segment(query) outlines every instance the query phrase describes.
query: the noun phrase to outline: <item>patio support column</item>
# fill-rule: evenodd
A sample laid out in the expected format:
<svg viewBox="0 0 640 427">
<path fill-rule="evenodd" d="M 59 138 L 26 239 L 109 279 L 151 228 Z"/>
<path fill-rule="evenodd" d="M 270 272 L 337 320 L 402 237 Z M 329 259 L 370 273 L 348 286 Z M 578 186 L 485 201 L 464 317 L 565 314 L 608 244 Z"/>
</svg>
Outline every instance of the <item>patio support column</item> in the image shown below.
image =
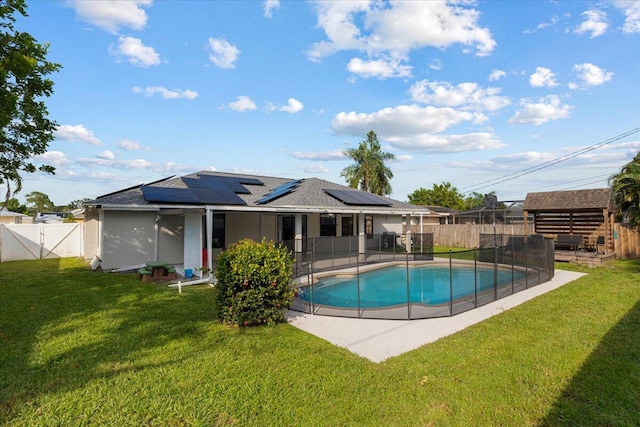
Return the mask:
<svg viewBox="0 0 640 427">
<path fill-rule="evenodd" d="M 365 216 L 361 211 L 358 215 L 358 227 L 359 231 L 358 242 L 358 250 L 359 254 L 364 254 L 366 249 L 365 226 Z"/>
<path fill-rule="evenodd" d="M 156 216 L 154 224 L 154 250 L 153 261 L 158 261 L 159 251 L 159 225 L 160 217 L 161 216 L 157 215 Z"/>
<path fill-rule="evenodd" d="M 604 223 L 604 235 L 605 245 L 604 243 L 605 251 L 605 256 L 609 254 L 609 245 L 610 229 L 609 216 L 608 209 L 605 208 L 603 211 Z M 596 252 L 597 250 L 597 244 L 596 246 Z"/>
<path fill-rule="evenodd" d="M 295 220 L 294 251 L 298 253 L 302 252 L 302 246 L 303 248 L 302 242 L 303 234 L 302 225 L 302 214 L 295 214 Z"/>
<path fill-rule="evenodd" d="M 202 274 L 195 269 L 203 266 L 202 254 L 203 250 L 203 234 L 202 213 L 185 213 L 184 216 L 183 249 L 183 268 L 188 269 L 194 269 L 196 275 L 200 276 Z"/>
<path fill-rule="evenodd" d="M 406 221 L 408 225 L 406 233 L 406 249 L 407 253 L 412 253 L 412 218 L 411 214 L 406 216 Z"/>
<path fill-rule="evenodd" d="M 213 211 L 210 209 L 206 209 L 206 229 L 207 237 L 206 235 L 207 249 L 207 266 L 210 272 L 213 272 L 212 252 L 213 252 L 212 242 L 213 236 Z"/>
</svg>

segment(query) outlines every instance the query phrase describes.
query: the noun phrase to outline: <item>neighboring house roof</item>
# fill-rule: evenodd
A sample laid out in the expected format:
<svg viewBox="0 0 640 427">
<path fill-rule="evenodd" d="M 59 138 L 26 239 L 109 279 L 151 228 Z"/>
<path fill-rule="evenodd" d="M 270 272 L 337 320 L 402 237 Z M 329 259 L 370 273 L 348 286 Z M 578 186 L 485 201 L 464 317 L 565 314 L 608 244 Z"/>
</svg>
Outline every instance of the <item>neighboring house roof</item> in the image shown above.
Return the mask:
<svg viewBox="0 0 640 427">
<path fill-rule="evenodd" d="M 523 209 L 530 212 L 542 211 L 551 212 L 553 211 L 560 212 L 610 209 L 612 205 L 611 192 L 611 188 L 604 188 L 602 189 L 594 189 L 546 192 L 528 193 L 524 203 Z"/>
<path fill-rule="evenodd" d="M 3 207 L 1 208 L 0 209 L 0 216 L 7 217 L 29 217 L 29 215 L 25 215 L 23 214 L 10 211 L 7 209 Z"/>
<path fill-rule="evenodd" d="M 317 178 L 297 179 L 202 171 L 180 177 L 171 177 L 145 185 L 136 186 L 98 197 L 84 205 L 91 206 L 99 206 L 105 209 L 121 209 L 142 210 L 152 208 L 180 208 L 187 209 L 196 207 L 215 206 L 221 210 L 282 211 L 310 211 L 321 212 L 325 210 L 351 212 L 395 212 L 407 214 L 411 212 L 438 215 L 427 208 L 357 190 Z M 176 200 L 187 200 L 186 202 L 168 201 L 174 195 Z M 282 188 L 278 193 L 272 190 Z"/>
</svg>

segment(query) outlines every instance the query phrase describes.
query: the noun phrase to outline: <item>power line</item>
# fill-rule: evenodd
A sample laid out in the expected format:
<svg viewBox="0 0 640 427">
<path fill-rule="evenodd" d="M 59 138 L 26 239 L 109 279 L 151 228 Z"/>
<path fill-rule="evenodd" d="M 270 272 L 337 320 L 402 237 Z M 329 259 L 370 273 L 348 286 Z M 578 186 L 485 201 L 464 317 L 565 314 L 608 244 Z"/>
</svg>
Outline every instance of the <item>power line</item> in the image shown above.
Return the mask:
<svg viewBox="0 0 640 427">
<path fill-rule="evenodd" d="M 476 185 L 481 185 L 464 192 L 467 193 L 472 193 L 490 186 L 500 184 L 538 171 L 579 156 L 632 135 L 636 133 L 640 132 L 640 127 L 638 127 L 611 138 L 577 151 L 542 163 L 538 165 L 534 166 L 496 178 L 475 184 Z M 474 186 L 466 186 L 461 189 L 468 188 Z"/>
<path fill-rule="evenodd" d="M 609 177 L 613 174 L 609 173 L 607 174 L 597 175 L 571 181 L 568 181 L 560 183 L 552 184 L 540 187 L 530 190 L 535 191 L 542 190 L 553 187 L 563 186 L 568 184 L 572 184 L 588 180 L 592 180 L 596 178 Z M 601 180 L 596 180 L 576 186 L 570 188 L 580 187 L 578 186 L 585 185 L 595 183 Z"/>
</svg>

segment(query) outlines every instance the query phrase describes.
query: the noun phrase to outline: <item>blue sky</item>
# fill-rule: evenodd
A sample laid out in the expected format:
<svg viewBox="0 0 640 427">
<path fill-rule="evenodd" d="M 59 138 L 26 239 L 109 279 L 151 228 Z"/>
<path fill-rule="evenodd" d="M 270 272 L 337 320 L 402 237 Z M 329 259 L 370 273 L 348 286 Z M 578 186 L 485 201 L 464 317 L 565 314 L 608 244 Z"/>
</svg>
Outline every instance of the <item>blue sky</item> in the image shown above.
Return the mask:
<svg viewBox="0 0 640 427">
<path fill-rule="evenodd" d="M 25 175 L 20 200 L 31 191 L 42 191 L 59 205 L 174 175 L 181 175 L 205 169 L 295 178 L 315 177 L 345 184 L 340 172 L 351 163 L 341 152 L 358 144 L 370 130 L 376 131 L 384 151 L 393 153 L 392 198 L 402 200 L 419 187 L 430 189 L 434 183 L 450 182 L 463 193 L 495 191 L 500 200 L 522 200 L 528 192 L 605 187 L 608 178 L 640 151 L 640 1 L 245 1 L 32 1 L 28 3 L 29 18 L 19 19 L 17 27 L 50 44 L 49 59 L 63 65 L 61 72 L 54 74 L 55 94 L 46 100 L 51 118 L 58 123 L 56 138 L 36 161 L 57 166 L 57 175 Z"/>
</svg>

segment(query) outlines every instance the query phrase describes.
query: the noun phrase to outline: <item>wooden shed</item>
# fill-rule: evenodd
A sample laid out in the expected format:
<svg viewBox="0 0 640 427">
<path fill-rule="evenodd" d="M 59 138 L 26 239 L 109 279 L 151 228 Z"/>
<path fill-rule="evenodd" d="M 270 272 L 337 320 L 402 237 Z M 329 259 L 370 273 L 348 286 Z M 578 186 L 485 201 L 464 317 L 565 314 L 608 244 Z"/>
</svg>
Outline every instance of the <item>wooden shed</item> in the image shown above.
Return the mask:
<svg viewBox="0 0 640 427">
<path fill-rule="evenodd" d="M 525 234 L 536 233 L 551 237 L 566 236 L 583 236 L 585 244 L 598 250 L 597 243 L 602 243 L 600 248 L 606 255 L 614 252 L 612 235 L 613 213 L 612 193 L 611 188 L 528 193 L 524 203 Z M 533 217 L 533 228 L 527 218 L 530 213 Z"/>
</svg>

